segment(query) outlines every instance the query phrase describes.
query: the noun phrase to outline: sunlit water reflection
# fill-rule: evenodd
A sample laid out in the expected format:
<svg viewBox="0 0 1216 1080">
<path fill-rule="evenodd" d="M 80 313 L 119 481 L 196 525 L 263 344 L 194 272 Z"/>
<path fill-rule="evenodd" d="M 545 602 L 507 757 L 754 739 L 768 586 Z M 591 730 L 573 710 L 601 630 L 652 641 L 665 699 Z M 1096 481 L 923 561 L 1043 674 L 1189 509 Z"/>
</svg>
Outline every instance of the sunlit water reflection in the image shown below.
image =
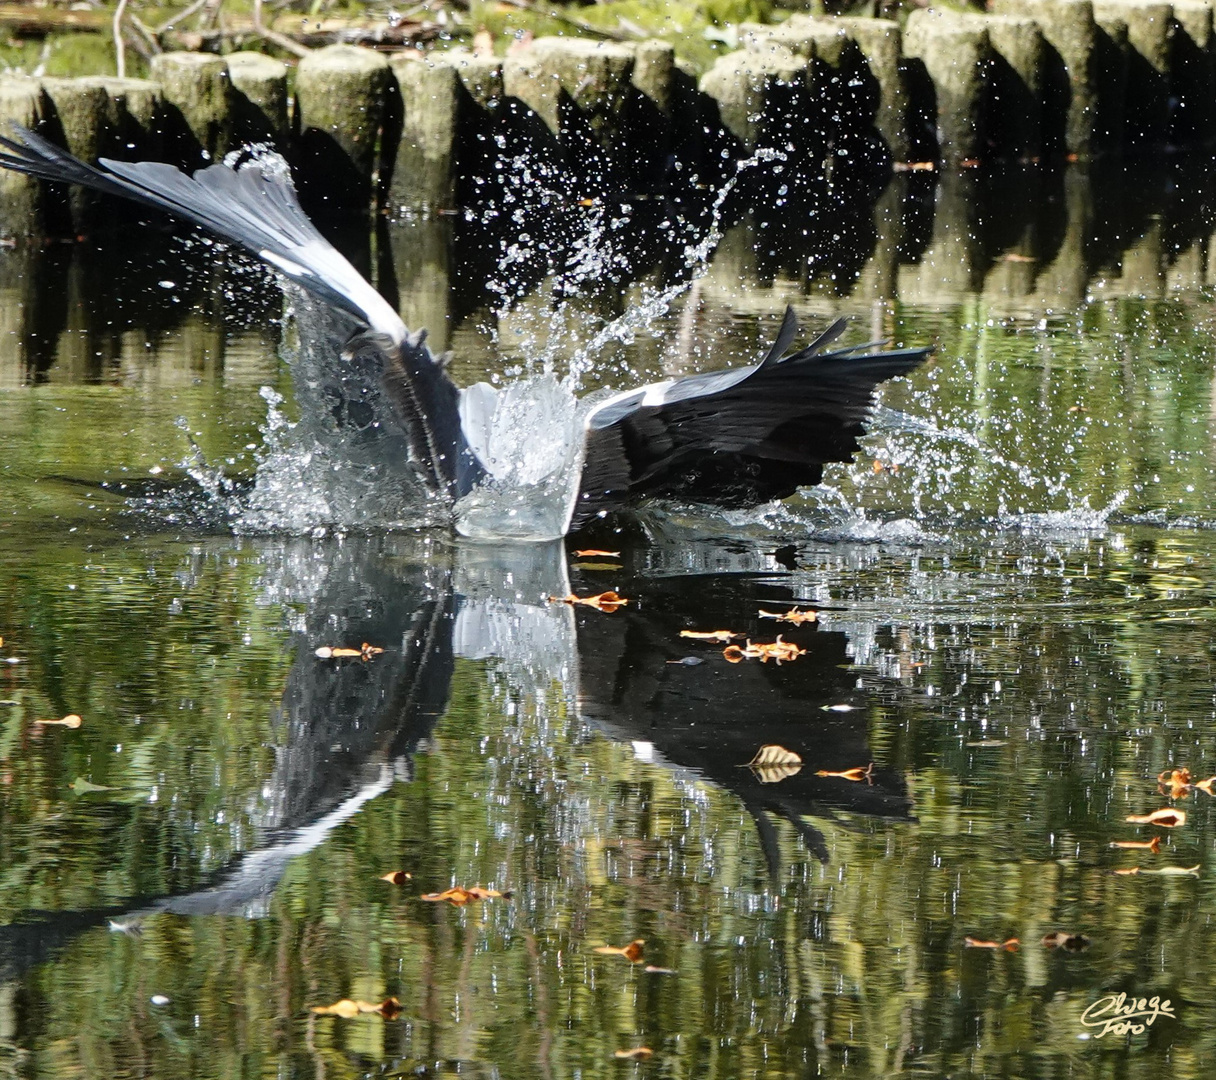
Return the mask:
<svg viewBox="0 0 1216 1080">
<path fill-rule="evenodd" d="M 943 189 L 927 225 L 915 199 L 879 209 L 877 240 L 852 263 L 770 247 L 772 225 L 738 225 L 674 309 L 598 355 L 604 381 L 671 374 L 755 356 L 788 300 L 811 322 L 841 310 L 855 315 L 854 338 L 941 343 L 931 367 L 887 388 L 864 453 L 800 499 L 742 514 L 662 507 L 585 545 L 621 553 L 580 557 L 562 545 L 470 545 L 442 529 L 391 532 L 278 524 L 293 536 L 240 535 L 185 476 L 248 487 L 267 450 L 267 396 L 285 425 L 300 419 L 265 277 L 189 262 L 171 238 L 110 261 L 130 299 L 113 302 L 83 252 L 3 251 L 7 345 L 0 357 L 0 889 L 0 1056 L 15 1075 L 593 1076 L 1014 1075 L 1198 1075 L 1213 1055 L 1207 970 L 1214 863 L 1210 796 L 1157 792 L 1163 769 L 1214 775 L 1212 412 L 1208 229 L 1148 186 L 1111 231 L 1075 221 L 1072 176 L 1059 184 L 1065 206 L 995 235 L 952 215 L 986 205 Z M 489 304 L 461 236 L 424 222 L 391 233 L 392 275 L 409 321 L 431 325 L 464 383 L 526 360 L 528 333 L 553 323 L 553 289 Z M 659 252 L 620 263 L 621 288 L 577 293 L 550 361 L 558 372 L 639 293 L 670 282 Z M 1176 1012 L 1138 1035 L 1097 1037 L 1081 1016 L 1104 993 L 1169 996 Z M 721 646 L 679 636 L 718 628 L 770 642 L 778 632 L 807 652 L 788 663 L 728 662 Z M 318 1017 L 310 1006 L 398 997 L 401 1016 Z M 460 908 L 419 899 L 456 884 L 512 892 Z M 631 600 L 612 615 L 547 600 L 609 589 Z M 765 743 L 799 754 L 795 772 L 745 767 Z M 69 304 L 48 315 L 41 282 L 74 266 Z M 1175 804 L 1187 823 L 1167 830 L 1124 820 Z M 795 606 L 820 612 L 814 625 L 775 624 L 758 615 Z M 368 661 L 319 659 L 319 646 L 383 647 Z M 1086 935 L 1083 952 L 1044 947 L 1054 931 Z M 642 963 L 593 951 L 645 939 Z M 1102 238 L 1096 250 L 1070 248 L 1079 228 Z M 637 1045 L 654 1055 L 634 1065 L 612 1055 Z M 1109 846 L 1158 836 L 1159 852 Z M 36 724 L 76 713 L 79 729 Z"/>
</svg>

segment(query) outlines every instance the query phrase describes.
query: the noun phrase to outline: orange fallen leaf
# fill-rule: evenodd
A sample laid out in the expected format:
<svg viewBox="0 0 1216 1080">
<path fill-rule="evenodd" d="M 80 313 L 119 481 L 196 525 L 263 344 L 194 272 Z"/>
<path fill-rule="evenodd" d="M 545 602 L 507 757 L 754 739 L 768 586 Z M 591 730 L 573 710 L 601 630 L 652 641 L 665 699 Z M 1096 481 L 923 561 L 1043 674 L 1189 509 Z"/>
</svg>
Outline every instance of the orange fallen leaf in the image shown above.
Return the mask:
<svg viewBox="0 0 1216 1080">
<path fill-rule="evenodd" d="M 865 781 L 872 784 L 872 778 L 873 762 L 865 767 L 855 767 L 841 771 L 817 770 L 816 775 L 822 777 L 839 778 L 854 782 Z"/>
<path fill-rule="evenodd" d="M 896 463 L 886 463 L 876 458 L 873 462 L 873 470 L 874 474 L 887 473 L 894 475 L 898 473 L 900 466 Z"/>
<path fill-rule="evenodd" d="M 1146 815 L 1129 815 L 1124 819 L 1129 823 L 1158 825 L 1162 827 L 1171 828 L 1185 824 L 1186 820 L 1186 813 L 1181 810 L 1170 808 L 1162 808 Z"/>
<path fill-rule="evenodd" d="M 772 619 L 797 625 L 817 622 L 818 613 L 814 611 L 804 611 L 796 607 L 784 613 L 774 613 L 759 609 L 758 618 Z"/>
<path fill-rule="evenodd" d="M 1112 848 L 1127 849 L 1148 850 L 1154 853 L 1158 853 L 1160 848 L 1161 836 L 1154 836 L 1151 840 L 1145 841 L 1113 841 L 1108 845 Z"/>
<path fill-rule="evenodd" d="M 921 161 L 917 162 L 895 162 L 892 167 L 894 172 L 899 173 L 903 172 L 932 171 L 936 171 L 936 163 L 931 161 Z"/>
<path fill-rule="evenodd" d="M 564 603 L 591 607 L 609 613 L 615 612 L 618 608 L 629 603 L 629 600 L 621 597 L 614 591 L 608 591 L 593 596 L 581 597 L 574 594 L 570 594 L 564 597 L 548 596 L 549 603 Z"/>
<path fill-rule="evenodd" d="M 749 638 L 744 646 L 730 645 L 723 650 L 723 656 L 728 662 L 737 663 L 746 658 L 760 659 L 763 664 L 772 658 L 779 665 L 784 661 L 791 661 L 807 651 L 790 642 L 784 642 L 779 634 L 774 643 L 753 644 Z"/>
<path fill-rule="evenodd" d="M 412 880 L 412 875 L 404 871 L 398 870 L 380 876 L 380 880 L 386 881 L 392 884 L 397 885 L 404 884 L 405 881 Z"/>
<path fill-rule="evenodd" d="M 60 726 L 72 729 L 76 729 L 80 727 L 83 722 L 81 717 L 76 714 L 69 714 L 59 719 L 40 719 L 33 722 L 37 726 Z"/>
<path fill-rule="evenodd" d="M 1175 799 L 1182 797 L 1191 789 L 1191 775 L 1189 769 L 1183 768 L 1162 772 L 1158 777 L 1159 791 Z"/>
<path fill-rule="evenodd" d="M 626 1049 L 619 1049 L 614 1052 L 614 1057 L 618 1059 L 627 1060 L 642 1060 L 650 1058 L 654 1053 L 649 1047 L 642 1046 Z"/>
<path fill-rule="evenodd" d="M 573 554 L 577 557 L 620 557 L 621 551 L 613 551 L 597 549 L 582 549 L 580 550 L 575 550 Z"/>
<path fill-rule="evenodd" d="M 496 890 L 483 888 L 478 886 L 465 887 L 455 886 L 440 893 L 424 894 L 420 896 L 421 901 L 438 902 L 447 901 L 456 906 L 462 906 L 472 901 L 476 901 L 495 898 L 503 898 L 510 899 L 513 894 L 509 891 L 500 892 Z"/>
<path fill-rule="evenodd" d="M 744 637 L 745 635 L 727 630 L 717 630 L 701 632 L 696 631 L 682 630 L 678 636 L 688 639 L 721 642 L 728 642 L 735 638 Z"/>
<path fill-rule="evenodd" d="M 1203 791 L 1210 796 L 1214 796 L 1213 788 L 1213 784 L 1216 783 L 1216 775 L 1205 780 L 1194 782 L 1193 787 Z"/>
<path fill-rule="evenodd" d="M 1085 934 L 1056 931 L 1045 935 L 1041 940 L 1043 946 L 1050 949 L 1058 948 L 1071 952 L 1079 952 L 1085 950 L 1090 945 L 1090 940 Z"/>
<path fill-rule="evenodd" d="M 633 964 L 639 963 L 643 958 L 644 939 L 636 939 L 624 947 L 606 946 L 595 947 L 593 951 L 598 954 L 607 955 L 618 955 L 623 957 Z"/>
<path fill-rule="evenodd" d="M 1021 942 L 1016 938 L 1010 938 L 1002 942 L 989 941 L 968 936 L 964 938 L 966 947 L 999 950 L 1014 952 L 1018 950 Z"/>
<path fill-rule="evenodd" d="M 401 1013 L 401 1006 L 397 997 L 390 997 L 379 1003 L 371 1003 L 347 999 L 343 999 L 329 1006 L 315 1006 L 310 1008 L 311 1012 L 318 1015 L 334 1015 L 349 1019 L 362 1014 L 378 1014 L 387 1019 L 392 1019 Z"/>
</svg>

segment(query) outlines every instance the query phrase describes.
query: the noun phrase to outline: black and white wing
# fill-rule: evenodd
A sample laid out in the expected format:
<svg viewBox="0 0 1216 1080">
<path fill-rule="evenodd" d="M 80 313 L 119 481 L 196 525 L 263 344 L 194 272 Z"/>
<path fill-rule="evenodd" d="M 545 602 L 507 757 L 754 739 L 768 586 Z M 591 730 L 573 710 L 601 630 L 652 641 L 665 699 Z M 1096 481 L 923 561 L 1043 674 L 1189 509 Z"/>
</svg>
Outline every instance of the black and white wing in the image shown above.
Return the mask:
<svg viewBox="0 0 1216 1080">
<path fill-rule="evenodd" d="M 642 497 L 668 497 L 729 507 L 747 507 L 790 495 L 799 488 L 820 482 L 825 463 L 848 461 L 858 448 L 876 387 L 886 379 L 909 372 L 926 359 L 928 347 L 869 353 L 870 346 L 824 351 L 844 330 L 845 320 L 837 320 L 807 348 L 785 356 L 797 330 L 795 314 L 788 308 L 777 341 L 758 365 L 677 379 L 618 394 L 589 412 L 586 422 L 586 451 L 579 494 L 570 528 L 576 529 L 602 512 L 618 509 Z"/>
<path fill-rule="evenodd" d="M 32 132 L 14 124 L 15 138 L 0 136 L 0 166 L 46 180 L 82 186 L 151 207 L 199 225 L 223 239 L 241 245 L 335 311 L 346 315 L 362 332 L 335 342 L 335 351 L 361 370 L 379 372 L 378 383 L 363 388 L 366 401 L 354 405 L 375 407 L 382 392 L 404 432 L 413 458 L 429 487 L 457 497 L 468 492 L 482 472 L 462 435 L 458 413 L 459 392 L 444 370 L 443 362 L 425 345 L 425 332 L 410 334 L 393 308 L 317 230 L 300 206 L 285 166 L 272 167 L 256 157 L 237 166 L 214 164 L 189 175 L 168 164 L 152 162 L 130 163 L 104 159 L 96 169 Z"/>
</svg>

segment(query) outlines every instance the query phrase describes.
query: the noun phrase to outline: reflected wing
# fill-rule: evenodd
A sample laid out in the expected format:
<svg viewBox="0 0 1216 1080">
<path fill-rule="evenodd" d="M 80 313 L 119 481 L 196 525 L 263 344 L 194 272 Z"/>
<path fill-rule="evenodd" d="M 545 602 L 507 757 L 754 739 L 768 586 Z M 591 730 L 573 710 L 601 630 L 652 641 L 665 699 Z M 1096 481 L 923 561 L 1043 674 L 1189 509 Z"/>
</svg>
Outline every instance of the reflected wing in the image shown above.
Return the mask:
<svg viewBox="0 0 1216 1080">
<path fill-rule="evenodd" d="M 574 529 L 604 510 L 615 509 L 639 497 L 673 497 L 739 508 L 790 495 L 800 487 L 820 482 L 824 463 L 848 461 L 857 450 L 878 384 L 914 369 L 929 355 L 927 348 L 868 353 L 873 345 L 823 352 L 846 326 L 840 319 L 808 347 L 787 357 L 783 355 L 796 330 L 795 314 L 788 308 L 779 338 L 761 363 L 752 367 L 698 375 L 618 395 L 592 411 L 587 420 L 587 450 Z"/>
<path fill-rule="evenodd" d="M 425 332 L 410 335 L 396 312 L 365 278 L 320 234 L 301 208 L 283 162 L 252 158 L 236 166 L 214 164 L 189 175 L 172 166 L 157 162 L 129 163 L 102 159 L 100 169 L 90 166 L 36 134 L 14 124 L 16 139 L 0 136 L 0 166 L 47 180 L 79 185 L 169 213 L 203 227 L 222 238 L 243 246 L 335 311 L 341 312 L 369 331 L 351 340 L 345 354 L 347 362 L 377 373 L 376 382 L 361 389 L 363 396 L 383 391 L 408 431 L 410 448 L 429 486 L 456 496 L 466 493 L 480 472 L 460 431 L 456 387 L 425 343 Z"/>
</svg>

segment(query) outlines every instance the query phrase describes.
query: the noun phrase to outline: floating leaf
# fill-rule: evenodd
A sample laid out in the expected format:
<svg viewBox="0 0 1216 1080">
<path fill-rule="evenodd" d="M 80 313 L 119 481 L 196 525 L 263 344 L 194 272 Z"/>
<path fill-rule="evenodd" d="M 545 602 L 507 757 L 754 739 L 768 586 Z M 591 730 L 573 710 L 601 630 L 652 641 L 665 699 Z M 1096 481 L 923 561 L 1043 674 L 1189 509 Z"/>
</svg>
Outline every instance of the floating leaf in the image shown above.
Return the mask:
<svg viewBox="0 0 1216 1080">
<path fill-rule="evenodd" d="M 1189 769 L 1183 768 L 1162 772 L 1158 777 L 1159 790 L 1170 797 L 1176 799 L 1186 794 L 1191 789 L 1191 775 Z"/>
<path fill-rule="evenodd" d="M 678 970 L 650 965 L 648 965 L 643 968 L 644 973 L 662 975 L 674 975 L 678 974 Z"/>
<path fill-rule="evenodd" d="M 839 704 L 834 704 L 821 706 L 821 711 L 829 711 L 843 713 L 855 711 L 860 707 L 846 703 L 841 703 Z"/>
<path fill-rule="evenodd" d="M 1002 740 L 986 739 L 965 742 L 965 746 L 971 748 L 995 748 L 1007 745 L 1007 740 Z"/>
<path fill-rule="evenodd" d="M 838 778 L 853 782 L 865 781 L 872 784 L 873 762 L 865 767 L 855 767 L 841 771 L 817 770 L 816 775 L 822 777 Z"/>
<path fill-rule="evenodd" d="M 1205 780 L 1194 782 L 1193 787 L 1203 791 L 1210 796 L 1214 796 L 1213 788 L 1213 784 L 1216 783 L 1216 775 Z"/>
<path fill-rule="evenodd" d="M 1148 850 L 1154 853 L 1159 853 L 1161 840 L 1160 836 L 1154 836 L 1151 840 L 1145 841 L 1113 841 L 1108 845 L 1112 848 L 1125 849 Z"/>
<path fill-rule="evenodd" d="M 885 472 L 893 475 L 898 473 L 900 466 L 896 463 L 885 463 L 880 460 L 876 459 L 873 462 L 873 471 L 876 475 Z"/>
<path fill-rule="evenodd" d="M 653 1050 L 644 1046 L 640 1046 L 628 1049 L 619 1049 L 614 1052 L 614 1057 L 618 1059 L 627 1060 L 644 1060 L 650 1058 L 653 1054 Z"/>
<path fill-rule="evenodd" d="M 580 597 L 572 593 L 564 597 L 548 596 L 549 603 L 564 603 L 591 607 L 606 613 L 613 613 L 620 607 L 630 603 L 628 599 L 620 597 L 616 592 L 611 590 L 592 596 Z"/>
<path fill-rule="evenodd" d="M 1187 868 L 1173 866 L 1151 869 L 1136 867 L 1115 870 L 1117 875 L 1146 875 L 1176 877 L 1189 876 L 1198 878 L 1200 874 L 1200 864 L 1193 867 Z"/>
<path fill-rule="evenodd" d="M 769 612 L 762 609 L 758 611 L 758 618 L 771 619 L 798 625 L 817 622 L 818 613 L 814 611 L 804 611 L 796 607 L 786 612 L 782 613 Z"/>
<path fill-rule="evenodd" d="M 686 656 L 678 659 L 665 661 L 668 665 L 698 666 L 704 663 L 704 659 L 694 656 Z"/>
<path fill-rule="evenodd" d="M 803 760 L 798 754 L 776 744 L 767 744 L 760 747 L 755 756 L 746 766 L 751 768 L 761 783 L 776 783 L 797 774 L 803 766 Z"/>
<path fill-rule="evenodd" d="M 438 902 L 446 901 L 451 903 L 455 906 L 462 906 L 470 902 L 496 898 L 510 899 L 513 894 L 509 891 L 498 891 L 477 886 L 465 887 L 455 886 L 440 893 L 424 894 L 420 896 L 421 901 Z"/>
<path fill-rule="evenodd" d="M 311 1012 L 318 1015 L 334 1015 L 349 1019 L 362 1014 L 376 1014 L 391 1020 L 401 1013 L 400 1001 L 395 997 L 390 997 L 379 1003 L 372 1003 L 347 999 L 342 999 L 329 1006 L 315 1006 L 310 1008 Z"/>
<path fill-rule="evenodd" d="M 964 939 L 966 947 L 1016 952 L 1021 944 L 1018 938 L 1010 938 L 1002 942 L 989 941 L 968 936 Z"/>
<path fill-rule="evenodd" d="M 1181 810 L 1170 808 L 1163 808 L 1146 815 L 1129 815 L 1125 820 L 1130 823 L 1155 825 L 1167 828 L 1172 828 L 1186 824 L 1186 813 Z"/>
<path fill-rule="evenodd" d="M 807 652 L 793 643 L 783 641 L 779 634 L 774 643 L 753 644 L 749 638 L 744 646 L 730 645 L 723 651 L 723 656 L 728 662 L 737 663 L 746 658 L 760 659 L 764 664 L 771 658 L 779 665 L 784 661 L 790 661 Z"/>
<path fill-rule="evenodd" d="M 324 646 L 315 649 L 315 656 L 321 659 L 341 659 L 356 658 L 368 661 L 384 652 L 383 648 L 373 646 L 365 641 L 359 649 Z"/>
<path fill-rule="evenodd" d="M 745 635 L 727 630 L 698 631 L 682 630 L 678 636 L 689 639 L 718 642 L 729 642 L 734 639 L 744 637 Z"/>
<path fill-rule="evenodd" d="M 386 881 L 394 885 L 401 885 L 412 878 L 411 874 L 402 870 L 398 870 L 380 876 L 380 880 Z"/>
<path fill-rule="evenodd" d="M 1047 934 L 1040 940 L 1044 947 L 1051 949 L 1061 949 L 1071 952 L 1079 952 L 1089 948 L 1090 940 L 1085 934 L 1056 931 Z"/>
<path fill-rule="evenodd" d="M 622 948 L 608 945 L 596 947 L 592 950 L 597 954 L 622 956 L 632 964 L 638 964 L 643 958 L 644 939 L 637 939 Z"/>
<path fill-rule="evenodd" d="M 596 549 L 583 549 L 574 551 L 574 555 L 579 558 L 590 557 L 608 557 L 615 558 L 621 555 L 621 551 L 615 551 Z"/>
<path fill-rule="evenodd" d="M 41 726 L 60 726 L 72 729 L 76 729 L 80 727 L 83 722 L 81 717 L 76 714 L 69 714 L 58 720 L 44 719 L 35 720 L 33 724 Z"/>
<path fill-rule="evenodd" d="M 75 781 L 70 785 L 71 789 L 78 794 L 84 794 L 96 792 L 101 792 L 114 790 L 110 787 L 95 784 L 83 777 L 77 777 Z"/>
</svg>

